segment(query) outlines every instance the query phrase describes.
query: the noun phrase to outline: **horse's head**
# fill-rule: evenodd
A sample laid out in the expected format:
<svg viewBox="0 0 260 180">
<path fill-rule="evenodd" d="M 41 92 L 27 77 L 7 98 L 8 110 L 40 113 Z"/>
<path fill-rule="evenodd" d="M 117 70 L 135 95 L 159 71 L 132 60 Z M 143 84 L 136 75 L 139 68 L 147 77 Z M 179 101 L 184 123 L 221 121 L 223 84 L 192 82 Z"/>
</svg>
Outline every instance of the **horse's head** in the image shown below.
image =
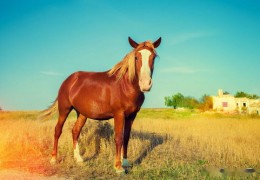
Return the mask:
<svg viewBox="0 0 260 180">
<path fill-rule="evenodd" d="M 133 40 L 129 37 L 129 42 L 132 47 L 135 48 L 135 65 L 136 71 L 139 81 L 140 90 L 143 92 L 149 92 L 152 86 L 152 77 L 154 66 L 154 61 L 157 55 L 155 49 L 156 48 L 160 45 L 161 41 L 161 37 L 157 40 L 155 42 L 147 41 L 139 44 Z"/>
</svg>

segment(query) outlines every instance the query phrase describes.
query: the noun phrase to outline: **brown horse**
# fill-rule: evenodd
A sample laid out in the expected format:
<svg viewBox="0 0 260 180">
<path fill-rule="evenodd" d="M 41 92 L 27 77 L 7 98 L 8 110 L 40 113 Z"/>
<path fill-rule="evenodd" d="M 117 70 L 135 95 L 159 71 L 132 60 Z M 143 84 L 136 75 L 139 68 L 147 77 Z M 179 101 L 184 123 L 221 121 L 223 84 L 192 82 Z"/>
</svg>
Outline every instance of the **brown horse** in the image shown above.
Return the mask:
<svg viewBox="0 0 260 180">
<path fill-rule="evenodd" d="M 144 92 L 148 92 L 152 86 L 152 77 L 154 66 L 154 60 L 157 55 L 155 49 L 161 44 L 161 38 L 152 43 L 150 40 L 139 44 L 129 37 L 128 39 L 130 44 L 134 49 L 124 57 L 124 59 L 114 66 L 111 70 L 104 72 L 76 72 L 70 75 L 62 84 L 59 90 L 57 98 L 53 104 L 48 109 L 44 111 L 44 118 L 48 117 L 54 113 L 58 109 L 59 115 L 57 124 L 55 128 L 54 143 L 54 150 L 53 148 L 51 163 L 56 163 L 58 144 L 58 140 L 62 132 L 62 129 L 68 115 L 74 109 L 77 113 L 77 120 L 72 130 L 74 153 L 74 157 L 77 162 L 82 162 L 83 160 L 79 153 L 78 139 L 82 128 L 88 118 L 99 120 L 107 120 L 114 117 L 114 125 L 116 152 L 115 164 L 114 166 L 117 172 L 125 172 L 124 167 L 130 166 L 130 165 L 127 159 L 127 149 L 131 128 L 136 115 L 144 101 Z"/>
</svg>

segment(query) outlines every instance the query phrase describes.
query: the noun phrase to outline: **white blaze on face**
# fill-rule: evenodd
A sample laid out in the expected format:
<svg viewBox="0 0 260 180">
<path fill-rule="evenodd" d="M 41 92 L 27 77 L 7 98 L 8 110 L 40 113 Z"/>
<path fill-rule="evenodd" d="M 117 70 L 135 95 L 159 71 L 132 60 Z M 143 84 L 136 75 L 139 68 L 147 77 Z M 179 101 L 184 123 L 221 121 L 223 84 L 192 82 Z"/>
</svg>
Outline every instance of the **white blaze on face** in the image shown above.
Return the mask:
<svg viewBox="0 0 260 180">
<path fill-rule="evenodd" d="M 148 50 L 146 49 L 145 49 L 138 51 L 141 53 L 142 59 L 142 64 L 139 80 L 139 84 L 141 91 L 145 92 L 150 90 L 150 89 L 152 85 L 151 74 L 151 70 L 149 64 L 149 58 L 152 53 Z"/>
<path fill-rule="evenodd" d="M 141 53 L 142 59 L 141 75 L 145 73 L 146 74 L 150 76 L 151 75 L 151 71 L 149 65 L 149 58 L 151 54 L 151 52 L 149 50 L 145 49 L 138 51 Z"/>
</svg>

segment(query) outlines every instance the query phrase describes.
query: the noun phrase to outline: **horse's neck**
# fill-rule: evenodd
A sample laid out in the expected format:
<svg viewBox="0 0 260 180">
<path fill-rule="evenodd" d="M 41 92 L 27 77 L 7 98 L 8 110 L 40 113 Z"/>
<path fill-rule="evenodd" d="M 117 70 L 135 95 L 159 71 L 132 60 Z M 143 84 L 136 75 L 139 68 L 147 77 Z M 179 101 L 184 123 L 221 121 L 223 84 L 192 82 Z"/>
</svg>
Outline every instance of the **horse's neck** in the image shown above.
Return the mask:
<svg viewBox="0 0 260 180">
<path fill-rule="evenodd" d="M 121 80 L 120 82 L 121 86 L 124 90 L 125 92 L 130 93 L 128 92 L 135 94 L 137 96 L 141 95 L 139 94 L 144 94 L 140 91 L 139 82 L 138 78 L 136 78 L 132 81 L 130 81 L 127 75 L 124 75 L 124 76 Z"/>
</svg>

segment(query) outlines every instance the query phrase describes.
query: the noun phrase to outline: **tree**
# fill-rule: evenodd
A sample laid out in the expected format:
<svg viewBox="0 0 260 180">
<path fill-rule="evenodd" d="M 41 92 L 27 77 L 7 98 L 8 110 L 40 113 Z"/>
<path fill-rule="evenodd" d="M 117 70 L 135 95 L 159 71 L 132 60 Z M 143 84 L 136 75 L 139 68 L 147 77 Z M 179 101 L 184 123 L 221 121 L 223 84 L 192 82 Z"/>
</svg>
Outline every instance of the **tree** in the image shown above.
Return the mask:
<svg viewBox="0 0 260 180">
<path fill-rule="evenodd" d="M 251 99 L 260 99 L 260 96 L 256 95 L 257 94 L 252 94 L 251 97 Z"/>
<path fill-rule="evenodd" d="M 238 91 L 235 95 L 236 98 L 247 97 L 248 95 L 248 94 L 242 91 Z"/>
<path fill-rule="evenodd" d="M 240 98 L 245 97 L 251 99 L 259 99 L 260 97 L 260 96 L 256 95 L 257 94 L 252 94 L 252 95 L 248 93 L 246 93 L 242 91 L 238 91 L 235 95 L 236 98 Z"/>
<path fill-rule="evenodd" d="M 175 109 L 178 107 L 182 107 L 182 105 L 184 97 L 181 93 L 178 93 L 172 96 L 169 96 L 165 97 L 165 105 L 169 107 L 173 107 Z"/>
<path fill-rule="evenodd" d="M 178 93 L 173 96 L 172 97 L 172 105 L 174 108 L 175 109 L 178 107 L 183 107 L 184 97 L 181 93 Z"/>
<path fill-rule="evenodd" d="M 165 105 L 168 107 L 172 107 L 172 98 L 169 96 L 165 97 L 164 96 L 165 101 Z"/>
<path fill-rule="evenodd" d="M 180 93 L 178 93 L 172 96 L 168 96 L 164 98 L 165 100 L 165 105 L 169 107 L 173 107 L 175 109 L 178 107 L 182 107 L 192 109 L 197 108 L 199 103 L 195 98 L 190 97 L 186 97 Z"/>
<path fill-rule="evenodd" d="M 212 110 L 213 108 L 213 101 L 211 96 L 204 94 L 206 95 L 203 95 L 200 101 L 199 109 L 203 111 L 205 111 Z"/>
<path fill-rule="evenodd" d="M 199 107 L 199 101 L 196 99 L 192 97 L 185 97 L 182 106 L 183 104 L 183 107 L 191 109 L 194 109 Z"/>
</svg>

